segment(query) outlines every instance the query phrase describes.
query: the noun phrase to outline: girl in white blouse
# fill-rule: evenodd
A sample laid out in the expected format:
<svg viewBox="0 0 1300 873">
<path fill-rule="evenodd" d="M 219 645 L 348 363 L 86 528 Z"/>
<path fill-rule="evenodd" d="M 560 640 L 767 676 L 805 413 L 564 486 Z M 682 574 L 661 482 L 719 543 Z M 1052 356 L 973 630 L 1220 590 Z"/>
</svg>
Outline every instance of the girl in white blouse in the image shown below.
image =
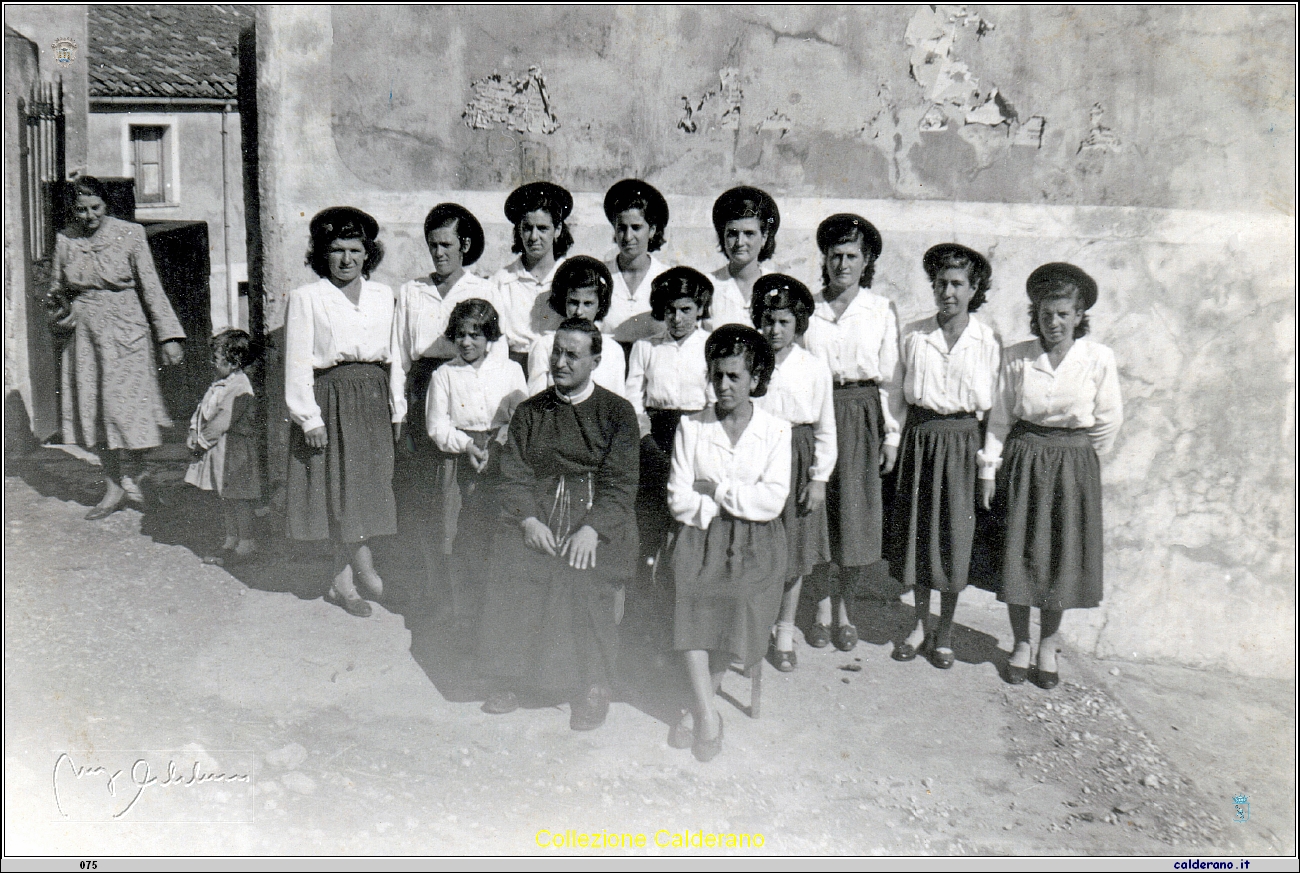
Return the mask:
<svg viewBox="0 0 1300 873">
<path fill-rule="evenodd" d="M 606 262 L 614 283 L 610 309 L 604 321 L 603 332 L 617 341 L 624 350 L 625 361 L 636 341 L 656 335 L 661 327 L 651 313 L 651 296 L 654 279 L 670 268 L 653 255 L 665 244 L 665 231 L 669 218 L 668 204 L 662 194 L 650 184 L 638 179 L 626 179 L 612 185 L 604 198 L 604 212 L 614 231 L 614 241 L 619 251 L 613 260 Z"/>
<path fill-rule="evenodd" d="M 780 221 L 779 209 L 772 197 L 760 189 L 742 185 L 727 191 L 716 199 L 712 212 L 712 220 L 721 250 L 729 263 L 712 274 L 714 289 L 711 317 L 706 326 L 711 330 L 729 323 L 751 325 L 750 306 L 754 281 L 769 271 L 762 264 L 774 255 Z"/>
<path fill-rule="evenodd" d="M 713 284 L 700 272 L 685 266 L 671 268 L 653 280 L 650 298 L 651 311 L 656 322 L 664 325 L 661 333 L 651 338 L 637 340 L 632 349 L 626 383 L 626 396 L 636 411 L 642 437 L 637 508 L 641 558 L 653 558 L 662 546 L 671 521 L 666 502 L 666 488 L 674 439 L 681 417 L 702 410 L 709 403 L 707 369 L 704 352 L 707 334 L 698 323 L 709 315 Z"/>
<path fill-rule="evenodd" d="M 940 670 L 953 666 L 952 627 L 959 595 L 967 584 L 976 530 L 977 455 L 981 444 L 980 421 L 992 405 L 1000 366 L 1001 344 L 995 332 L 971 314 L 984 304 L 991 281 L 991 267 L 984 255 L 963 246 L 947 243 L 930 248 L 922 261 L 934 293 L 938 314 L 906 326 L 902 341 L 903 394 L 908 403 L 898 463 L 894 497 L 884 543 L 896 578 L 914 590 L 916 623 L 910 634 L 892 653 L 893 660 L 910 661 L 923 651 Z M 930 610 L 932 589 L 940 592 L 940 618 L 934 627 Z"/>
<path fill-rule="evenodd" d="M 856 629 L 850 622 L 847 607 L 865 574 L 881 568 L 883 507 L 881 479 L 894 468 L 900 435 L 901 397 L 898 388 L 898 324 L 892 301 L 869 291 L 882 245 L 880 234 L 868 220 L 854 214 L 837 214 L 825 219 L 818 227 L 816 239 L 823 258 L 823 286 L 803 340 L 807 349 L 829 365 L 833 379 L 838 451 L 837 467 L 828 484 L 827 505 L 833 564 L 820 567 L 808 580 L 819 603 L 815 623 L 804 636 L 809 645 L 820 648 L 832 642 L 830 597 L 839 596 L 833 640 L 841 651 L 850 651 L 858 641 Z"/>
<path fill-rule="evenodd" d="M 993 505 L 1001 531 L 1001 600 L 1007 603 L 1015 642 L 1006 680 L 1015 685 L 1029 677 L 1043 689 L 1058 685 L 1058 636 L 1064 609 L 1097 607 L 1103 596 L 1103 535 L 1099 455 L 1111 450 L 1124 417 L 1116 363 L 1111 349 L 1085 338 L 1088 328 L 1087 310 L 1096 304 L 1097 283 L 1082 269 L 1067 263 L 1050 263 L 1037 268 L 1026 281 L 1034 339 L 1006 349 L 980 463 L 981 500 L 985 508 Z M 1040 638 L 1036 667 L 1031 672 L 1030 609 L 1040 609 Z"/>
<path fill-rule="evenodd" d="M 351 614 L 366 618 L 372 609 L 356 590 L 357 577 L 375 594 L 382 593 L 382 581 L 374 569 L 369 540 L 396 533 L 396 510 L 392 488 L 394 448 L 389 372 L 394 297 L 390 287 L 367 280 L 383 256 L 376 219 L 351 207 L 336 207 L 319 212 L 310 222 L 311 242 L 306 261 L 323 279 L 290 292 L 285 327 L 285 398 L 293 424 L 287 485 L 287 522 L 289 537 L 300 540 L 332 540 L 335 553 L 335 575 L 326 599 L 340 603 Z"/>
<path fill-rule="evenodd" d="M 565 318 L 579 317 L 594 323 L 599 327 L 609 310 L 613 286 L 612 278 L 604 263 L 587 256 L 578 256 L 569 259 L 556 271 L 548 299 L 548 307 L 556 316 L 556 325 Z M 539 394 L 552 385 L 550 361 L 555 339 L 555 330 L 548 330 L 534 341 L 528 352 L 527 367 L 529 396 Z M 622 397 L 626 389 L 626 362 L 620 348 L 612 348 L 603 352 L 592 376 L 593 382 Z"/>
<path fill-rule="evenodd" d="M 805 285 L 783 274 L 768 274 L 755 281 L 751 315 L 775 353 L 775 368 L 765 394 L 754 402 L 761 408 L 790 423 L 792 430 L 792 478 L 790 490 L 782 515 L 789 546 L 789 563 L 785 590 L 768 657 L 779 672 L 790 672 L 798 665 L 793 645 L 794 623 L 804 576 L 831 560 L 829 531 L 825 508 L 826 488 L 837 460 L 836 430 L 831 375 L 827 365 L 795 343 L 805 333 L 815 302 Z"/>
<path fill-rule="evenodd" d="M 492 451 L 505 442 L 508 424 L 516 406 L 527 396 L 523 372 L 513 360 L 489 355 L 489 347 L 501 338 L 498 314 L 490 303 L 480 298 L 457 302 L 446 325 L 445 338 L 456 347 L 458 356 L 434 372 L 428 392 L 426 415 L 427 432 L 443 458 L 437 476 L 441 510 L 426 538 L 436 539 L 443 564 L 454 551 L 456 566 L 448 576 L 452 618 L 466 613 L 459 602 L 462 580 L 487 564 L 487 539 L 481 533 L 494 522 L 489 471 Z M 457 537 L 457 529 L 466 531 L 468 535 Z"/>
<path fill-rule="evenodd" d="M 557 317 L 547 304 L 553 279 L 573 244 L 573 238 L 566 221 L 573 208 L 573 196 L 561 186 L 548 182 L 536 182 L 519 186 L 508 196 L 504 206 L 506 216 L 513 228 L 512 251 L 520 257 L 493 275 L 494 295 L 491 299 L 500 316 L 502 330 L 508 342 L 510 355 L 524 368 L 529 350 L 535 340 L 546 331 L 554 331 L 562 317 Z"/>
<path fill-rule="evenodd" d="M 680 525 L 671 561 L 675 583 L 674 648 L 683 652 L 694 700 L 693 711 L 672 728 L 668 742 L 675 747 L 691 746 L 698 760 L 711 760 L 721 749 L 723 725 L 713 703 L 725 670 L 734 659 L 750 668 L 762 658 L 779 605 L 786 574 L 786 539 L 781 516 L 790 488 L 791 440 L 789 424 L 757 407 L 750 397 L 764 394 L 775 361 L 767 341 L 751 328 L 729 324 L 712 333 L 706 345 L 710 381 L 717 399 L 711 407 L 683 419 L 676 435 L 668 491 L 670 508 Z"/>
</svg>

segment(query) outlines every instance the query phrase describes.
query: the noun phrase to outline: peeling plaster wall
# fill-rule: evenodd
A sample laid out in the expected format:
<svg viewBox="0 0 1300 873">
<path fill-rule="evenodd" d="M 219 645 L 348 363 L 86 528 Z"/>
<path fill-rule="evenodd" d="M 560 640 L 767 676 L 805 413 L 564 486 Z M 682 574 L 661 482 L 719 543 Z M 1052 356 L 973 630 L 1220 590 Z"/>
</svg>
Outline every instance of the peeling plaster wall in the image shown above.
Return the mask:
<svg viewBox="0 0 1300 873">
<path fill-rule="evenodd" d="M 419 231 L 425 211 L 441 199 L 462 202 L 483 220 L 489 240 L 479 271 L 487 274 L 511 258 L 502 203 L 519 181 L 550 177 L 575 191 L 574 252 L 608 256 L 613 244 L 599 203 L 607 184 L 639 174 L 665 191 L 672 209 L 666 258 L 708 269 L 722 264 L 708 219 L 713 197 L 732 184 L 762 184 L 776 195 L 784 216 L 774 266 L 813 283 L 818 277 L 815 225 L 832 211 L 857 211 L 876 222 L 886 241 L 874 289 L 894 299 L 904 321 L 934 311 L 919 259 L 929 245 L 953 239 L 991 253 L 995 283 L 985 314 L 1011 343 L 1029 336 L 1022 283 L 1033 267 L 1050 260 L 1074 260 L 1098 278 L 1103 296 L 1092 314 L 1093 336 L 1115 348 L 1128 414 L 1116 451 L 1104 461 L 1108 593 L 1101 609 L 1071 613 L 1065 629 L 1079 647 L 1102 656 L 1160 660 L 1276 677 L 1294 675 L 1295 407 L 1294 10 L 1282 8 L 1050 8 L 902 6 L 861 8 L 583 8 L 495 9 L 262 7 L 258 10 L 259 122 L 264 220 L 268 327 L 280 326 L 287 289 L 313 278 L 302 265 L 308 217 L 324 206 L 350 202 L 378 216 L 389 255 L 374 278 L 393 285 L 430 269 Z M 927 88 L 911 71 L 933 55 L 959 87 Z M 942 51 L 919 45 L 937 27 Z"/>
</svg>

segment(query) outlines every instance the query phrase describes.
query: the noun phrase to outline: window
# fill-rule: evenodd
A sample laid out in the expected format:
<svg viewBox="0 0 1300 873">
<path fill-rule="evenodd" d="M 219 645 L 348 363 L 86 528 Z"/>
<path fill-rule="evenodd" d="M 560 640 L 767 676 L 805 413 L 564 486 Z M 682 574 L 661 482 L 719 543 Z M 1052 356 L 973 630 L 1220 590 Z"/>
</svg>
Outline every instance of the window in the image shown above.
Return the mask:
<svg viewBox="0 0 1300 873">
<path fill-rule="evenodd" d="M 179 154 L 182 118 L 175 114 L 129 112 L 119 114 L 120 123 L 122 175 L 134 179 L 134 195 L 137 209 L 173 209 L 181 204 L 182 196 Z"/>
<path fill-rule="evenodd" d="M 159 125 L 142 126 L 132 125 L 130 129 L 132 150 L 133 176 L 135 180 L 135 196 L 137 203 L 144 204 L 164 203 L 173 201 L 171 190 L 169 147 L 170 131 L 168 127 Z"/>
</svg>

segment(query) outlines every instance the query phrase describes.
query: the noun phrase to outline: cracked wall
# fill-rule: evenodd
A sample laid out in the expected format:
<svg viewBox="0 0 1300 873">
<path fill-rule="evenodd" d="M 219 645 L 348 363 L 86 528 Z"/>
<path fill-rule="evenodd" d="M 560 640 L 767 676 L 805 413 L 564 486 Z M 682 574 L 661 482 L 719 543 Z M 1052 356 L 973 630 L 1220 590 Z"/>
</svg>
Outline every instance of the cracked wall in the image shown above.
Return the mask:
<svg viewBox="0 0 1300 873">
<path fill-rule="evenodd" d="M 610 256 L 612 236 L 599 205 L 607 185 L 628 175 L 643 176 L 666 192 L 673 212 L 664 257 L 709 270 L 721 264 L 708 218 L 713 197 L 733 184 L 761 184 L 777 197 L 784 218 L 773 266 L 815 284 L 818 274 L 813 229 L 831 211 L 859 211 L 878 224 L 885 241 L 876 284 L 907 320 L 934 311 L 919 259 L 928 246 L 953 239 L 991 253 L 995 283 L 985 314 L 1010 343 L 1029 337 L 1022 284 L 1033 267 L 1050 260 L 1074 260 L 1098 278 L 1103 295 L 1092 315 L 1095 337 L 1116 351 L 1128 417 L 1114 455 L 1105 461 L 1107 592 L 1102 608 L 1072 615 L 1066 631 L 1081 649 L 1108 657 L 1160 660 L 1259 675 L 1294 675 L 1295 428 L 1294 11 L 1284 7 L 910 7 L 540 7 L 525 14 L 499 9 L 262 7 L 259 11 L 259 124 L 269 149 L 262 166 L 268 326 L 279 327 L 286 290 L 312 278 L 302 264 L 307 219 L 317 208 L 350 202 L 378 216 L 388 254 L 375 279 L 394 285 L 430 269 L 419 231 L 426 210 L 439 200 L 458 199 L 484 221 L 488 249 L 478 268 L 488 274 L 511 258 L 502 205 L 509 190 L 524 179 L 551 178 L 575 191 L 574 252 Z M 500 100 L 476 117 L 484 80 Z"/>
</svg>

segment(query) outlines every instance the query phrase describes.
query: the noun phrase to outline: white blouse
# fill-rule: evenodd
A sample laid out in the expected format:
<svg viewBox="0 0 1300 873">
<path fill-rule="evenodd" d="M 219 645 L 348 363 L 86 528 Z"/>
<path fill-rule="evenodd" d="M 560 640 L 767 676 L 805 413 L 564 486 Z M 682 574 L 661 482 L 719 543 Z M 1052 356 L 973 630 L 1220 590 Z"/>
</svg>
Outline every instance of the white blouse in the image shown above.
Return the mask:
<svg viewBox="0 0 1300 873">
<path fill-rule="evenodd" d="M 790 353 L 784 361 L 777 364 L 764 395 L 754 399 L 755 405 L 792 425 L 812 424 L 814 432 L 814 458 L 809 477 L 815 481 L 828 482 L 836 464 L 838 452 L 831 373 L 826 363 L 797 345 L 792 345 Z"/>
<path fill-rule="evenodd" d="M 751 420 L 734 447 L 718 419 L 714 406 L 682 418 L 675 439 L 668 490 L 668 505 L 677 521 L 706 531 L 720 510 L 747 521 L 768 522 L 780 516 L 789 493 L 791 474 L 791 432 L 789 424 L 756 406 Z M 696 480 L 706 480 L 717 485 L 713 498 L 697 493 L 694 487 Z"/>
<path fill-rule="evenodd" d="M 591 381 L 623 398 L 626 390 L 626 365 L 622 348 L 608 338 L 603 338 L 601 358 L 592 375 Z M 555 332 L 551 331 L 537 338 L 528 352 L 528 396 L 534 396 L 541 393 L 553 384 L 550 372 L 550 359 L 554 344 Z"/>
<path fill-rule="evenodd" d="M 285 399 L 292 420 L 306 432 L 324 426 L 322 415 L 314 396 L 314 370 L 332 367 L 344 362 L 374 362 L 390 364 L 393 357 L 390 350 L 395 297 L 388 286 L 364 279 L 356 306 L 327 278 L 314 283 L 292 290 L 289 295 L 285 326 Z M 396 375 L 390 365 L 390 379 Z M 402 420 L 394 414 L 394 421 Z"/>
<path fill-rule="evenodd" d="M 443 296 L 439 292 L 437 286 L 426 276 L 408 281 L 401 286 L 397 294 L 394 314 L 392 344 L 395 365 L 390 386 L 394 415 L 405 417 L 407 410 L 405 391 L 406 377 L 413 362 L 421 358 L 447 359 L 456 357 L 457 349 L 444 335 L 449 318 L 456 304 L 464 300 L 477 298 L 492 302 L 494 287 L 489 281 L 466 271 Z M 497 342 L 488 347 L 492 356 L 505 359 L 509 357 L 506 343 Z"/>
<path fill-rule="evenodd" d="M 653 336 L 661 330 L 662 325 L 651 316 L 650 298 L 654 279 L 671 268 L 651 254 L 649 268 L 635 292 L 628 288 L 626 281 L 618 266 L 617 257 L 605 263 L 613 279 L 613 287 L 610 308 L 603 322 L 603 331 L 620 343 L 633 343 L 641 339 Z"/>
<path fill-rule="evenodd" d="M 730 275 L 727 265 L 709 275 L 713 284 L 713 294 L 710 309 L 710 317 L 705 324 L 710 331 L 725 324 L 734 323 L 752 327 L 751 308 L 751 299 L 741 291 L 737 281 Z M 769 268 L 760 264 L 760 276 L 772 272 Z"/>
<path fill-rule="evenodd" d="M 533 343 L 543 332 L 555 330 L 563 319 L 549 307 L 549 297 L 554 276 L 565 259 L 559 258 L 540 282 L 523 265 L 522 256 L 496 273 L 491 280 L 496 292 L 491 300 L 499 313 L 502 331 L 509 344 L 509 350 L 517 354 L 526 354 Z"/>
<path fill-rule="evenodd" d="M 658 336 L 638 340 L 633 347 L 628 366 L 625 395 L 636 411 L 643 437 L 651 432 L 646 409 L 702 410 L 709 402 L 707 366 L 704 354 L 708 333 L 698 327 L 682 341 L 673 340 L 665 328 Z"/>
<path fill-rule="evenodd" d="M 1001 342 L 995 331 L 971 315 L 968 325 L 950 350 L 941 328 L 934 316 L 910 324 L 904 329 L 901 347 L 904 398 L 909 403 L 946 415 L 962 412 L 976 413 L 980 418 L 992 407 L 1001 359 Z"/>
<path fill-rule="evenodd" d="M 898 340 L 898 322 L 892 301 L 862 288 L 839 317 L 820 292 L 815 297 L 815 308 L 802 342 L 808 350 L 829 365 L 835 385 L 853 381 L 875 380 L 879 386 L 886 445 L 899 445 L 903 405 Z"/>
<path fill-rule="evenodd" d="M 1003 444 L 1015 421 L 1024 420 L 1041 426 L 1061 428 L 1086 428 L 1093 448 L 1100 455 L 1112 448 L 1123 420 L 1122 403 L 1116 361 L 1110 348 L 1085 338 L 1076 339 L 1058 367 L 1053 369 L 1046 351 L 1038 339 L 1020 343 L 1009 348 L 1004 353 L 997 394 L 990 414 L 984 449 L 979 453 L 980 478 L 993 479 L 1000 461 Z"/>
<path fill-rule="evenodd" d="M 465 431 L 497 430 L 496 440 L 504 442 L 508 424 L 516 406 L 526 398 L 526 386 L 522 371 L 515 361 L 489 358 L 476 367 L 457 358 L 443 365 L 432 376 L 426 403 L 426 424 L 428 433 L 441 451 L 448 453 L 463 453 L 474 443 Z"/>
</svg>

